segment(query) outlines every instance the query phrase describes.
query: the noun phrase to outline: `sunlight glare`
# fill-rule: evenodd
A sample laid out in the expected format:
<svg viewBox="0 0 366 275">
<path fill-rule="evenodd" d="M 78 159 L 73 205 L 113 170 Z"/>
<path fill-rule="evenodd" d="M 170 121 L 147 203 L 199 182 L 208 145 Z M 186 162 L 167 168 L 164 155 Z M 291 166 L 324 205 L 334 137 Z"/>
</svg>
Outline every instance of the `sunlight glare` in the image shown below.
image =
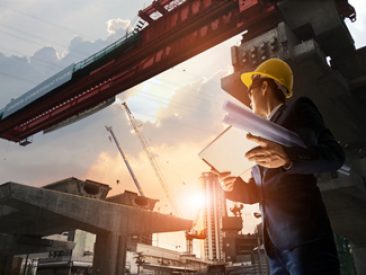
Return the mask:
<svg viewBox="0 0 366 275">
<path fill-rule="evenodd" d="M 202 191 L 198 189 L 190 189 L 192 190 L 187 190 L 184 194 L 181 199 L 182 202 L 184 207 L 180 208 L 183 209 L 182 213 L 185 217 L 189 217 L 191 219 L 197 219 L 201 212 L 202 214 L 203 209 L 205 206 L 205 197 Z"/>
</svg>

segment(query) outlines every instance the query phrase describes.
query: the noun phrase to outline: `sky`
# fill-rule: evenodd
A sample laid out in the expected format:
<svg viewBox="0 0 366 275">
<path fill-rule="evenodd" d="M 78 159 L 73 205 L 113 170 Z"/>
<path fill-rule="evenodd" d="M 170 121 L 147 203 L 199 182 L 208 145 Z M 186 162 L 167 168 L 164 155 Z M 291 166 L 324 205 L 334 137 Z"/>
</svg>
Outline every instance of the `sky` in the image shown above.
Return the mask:
<svg viewBox="0 0 366 275">
<path fill-rule="evenodd" d="M 230 47 L 240 42 L 241 36 L 239 35 L 120 94 L 118 102 L 126 101 L 140 126 L 140 130 L 147 140 L 164 177 L 169 194 L 174 200 L 180 216 L 193 220 L 200 206 L 200 176 L 202 172 L 208 171 L 208 167 L 199 159 L 198 154 L 205 145 L 224 128 L 222 103 L 230 98 L 220 87 L 220 78 L 232 72 L 230 52 Z M 142 0 L 105 0 L 75 0 L 53 1 L 48 0 L 0 0 L 0 107 L 5 106 L 11 99 L 17 97 L 70 64 L 83 59 L 116 40 L 137 21 L 137 11 L 147 6 L 152 1 Z M 163 213 L 171 213 L 172 209 L 161 186 L 156 177 L 137 137 L 133 132 L 124 112 L 117 103 L 91 116 L 71 125 L 45 135 L 36 134 L 31 145 L 24 147 L 8 141 L 0 140 L 0 183 L 11 181 L 34 186 L 42 186 L 69 177 L 99 181 L 111 185 L 111 195 L 128 190 L 137 191 L 115 145 L 109 139 L 104 125 L 112 126 L 146 195 L 161 200 L 157 209 Z M 358 11 L 358 20 L 351 24 L 346 21 L 358 47 L 366 45 L 366 4 L 361 0 L 350 1 Z M 173 249 L 177 247 L 184 248 L 184 241 L 177 241 L 176 237 L 159 238 L 159 245 Z M 256 221 L 251 214 L 257 207 L 246 207 L 244 212 L 245 230 L 252 231 Z"/>
</svg>

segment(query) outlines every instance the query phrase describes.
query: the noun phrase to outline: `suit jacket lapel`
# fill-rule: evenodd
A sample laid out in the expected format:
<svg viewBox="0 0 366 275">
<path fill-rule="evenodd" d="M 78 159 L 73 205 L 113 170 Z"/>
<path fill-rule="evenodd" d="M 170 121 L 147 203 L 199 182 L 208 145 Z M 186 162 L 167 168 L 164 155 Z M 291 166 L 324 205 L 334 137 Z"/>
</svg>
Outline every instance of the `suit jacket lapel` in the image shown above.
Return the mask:
<svg viewBox="0 0 366 275">
<path fill-rule="evenodd" d="M 284 103 L 277 111 L 274 115 L 270 120 L 272 122 L 273 122 L 277 123 L 280 117 L 282 117 L 282 115 L 287 106 L 286 107 L 286 103 Z"/>
</svg>

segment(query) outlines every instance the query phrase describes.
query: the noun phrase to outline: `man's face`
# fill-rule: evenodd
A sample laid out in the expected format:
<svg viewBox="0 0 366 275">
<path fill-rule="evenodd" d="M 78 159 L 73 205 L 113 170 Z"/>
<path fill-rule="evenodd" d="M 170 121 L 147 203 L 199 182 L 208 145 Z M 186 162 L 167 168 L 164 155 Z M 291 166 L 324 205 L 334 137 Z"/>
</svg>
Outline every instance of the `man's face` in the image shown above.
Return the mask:
<svg viewBox="0 0 366 275">
<path fill-rule="evenodd" d="M 268 86 L 268 82 L 266 81 L 262 81 L 258 79 L 254 80 L 251 86 L 248 90 L 249 96 L 250 101 L 251 101 L 250 105 L 254 113 L 260 116 L 265 117 L 266 117 L 267 114 L 266 97 Z"/>
</svg>

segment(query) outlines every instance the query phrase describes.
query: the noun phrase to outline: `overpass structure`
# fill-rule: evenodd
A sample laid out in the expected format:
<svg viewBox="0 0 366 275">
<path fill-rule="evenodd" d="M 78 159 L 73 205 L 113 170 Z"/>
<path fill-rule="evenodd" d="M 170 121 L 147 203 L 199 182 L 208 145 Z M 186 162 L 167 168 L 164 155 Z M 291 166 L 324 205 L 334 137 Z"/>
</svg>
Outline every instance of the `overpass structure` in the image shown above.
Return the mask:
<svg viewBox="0 0 366 275">
<path fill-rule="evenodd" d="M 108 274 L 112 275 L 125 274 L 125 266 L 127 245 L 133 236 L 163 232 L 184 231 L 191 227 L 192 221 L 181 219 L 174 216 L 161 214 L 147 209 L 156 202 L 143 197 L 137 197 L 133 205 L 124 205 L 113 202 L 106 201 L 105 197 L 110 188 L 106 185 L 91 181 L 81 181 L 72 177 L 63 181 L 58 184 L 44 188 L 37 188 L 10 182 L 0 185 L 0 274 L 10 274 L 12 256 L 20 254 L 73 249 L 74 243 L 43 239 L 44 236 L 79 229 L 96 234 L 96 239 L 93 262 L 93 274 L 103 275 Z M 136 207 L 142 205 L 147 207 Z"/>
<path fill-rule="evenodd" d="M 40 131 L 48 131 L 80 119 L 112 103 L 115 95 L 142 82 L 235 35 L 249 29 L 252 35 L 265 31 L 275 26 L 279 21 L 279 15 L 274 4 L 257 0 L 245 1 L 232 1 L 200 0 L 190 1 L 160 0 L 138 13 L 142 23 L 134 31 L 97 53 L 78 63 L 73 64 L 18 98 L 13 100 L 0 111 L 0 137 L 12 141 L 21 142 L 31 135 Z"/>
<path fill-rule="evenodd" d="M 347 163 L 350 169 L 342 174 L 319 175 L 321 190 L 329 212 L 334 229 L 337 233 L 346 237 L 352 242 L 352 249 L 358 274 L 366 274 L 366 221 L 364 213 L 366 206 L 366 107 L 366 48 L 356 49 L 352 38 L 344 22 L 346 18 L 355 19 L 355 11 L 346 0 L 302 1 L 280 0 L 227 0 L 223 1 L 207 0 L 177 1 L 167 0 L 157 0 L 149 7 L 139 13 L 141 20 L 140 29 L 86 60 L 71 66 L 58 75 L 11 102 L 0 111 L 0 138 L 18 142 L 37 132 L 56 128 L 81 118 L 111 103 L 115 95 L 207 49 L 234 35 L 245 31 L 241 45 L 231 47 L 233 69 L 233 74 L 222 79 L 222 88 L 245 104 L 249 102 L 238 75 L 254 68 L 262 61 L 271 57 L 280 57 L 289 62 L 294 69 L 295 79 L 295 97 L 304 95 L 310 97 L 320 109 L 326 123 L 342 145 L 347 155 Z"/>
</svg>

